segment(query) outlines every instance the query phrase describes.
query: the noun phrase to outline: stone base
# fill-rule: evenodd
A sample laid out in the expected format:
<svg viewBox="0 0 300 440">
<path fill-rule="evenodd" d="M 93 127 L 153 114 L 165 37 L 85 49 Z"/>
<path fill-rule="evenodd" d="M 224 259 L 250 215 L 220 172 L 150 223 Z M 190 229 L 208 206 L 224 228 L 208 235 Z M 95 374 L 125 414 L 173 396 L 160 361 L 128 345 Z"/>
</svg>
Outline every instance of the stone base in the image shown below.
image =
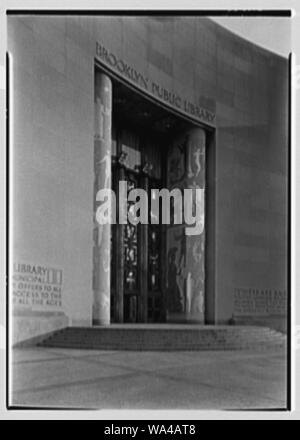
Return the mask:
<svg viewBox="0 0 300 440">
<path fill-rule="evenodd" d="M 262 326 L 271 328 L 282 333 L 287 333 L 287 320 L 286 316 L 278 315 L 270 315 L 266 316 L 234 316 L 234 324 L 239 325 L 245 325 Z"/>
<path fill-rule="evenodd" d="M 95 327 L 71 327 L 56 332 L 41 342 L 40 347 L 80 349 L 148 351 L 183 351 L 218 350 L 263 350 L 272 349 L 285 350 L 286 344 L 286 336 L 268 328 L 257 326 L 217 326 L 194 325 L 184 324 L 114 324 L 109 326 Z"/>
<path fill-rule="evenodd" d="M 35 345 L 45 338 L 49 334 L 56 330 L 64 328 L 69 325 L 69 318 L 62 312 L 44 312 L 23 311 L 15 313 L 11 318 L 12 322 L 12 331 L 11 340 L 12 346 L 30 346 Z"/>
<path fill-rule="evenodd" d="M 95 326 L 106 326 L 110 324 L 110 321 L 107 319 L 93 319 L 92 321 L 92 325 Z"/>
</svg>

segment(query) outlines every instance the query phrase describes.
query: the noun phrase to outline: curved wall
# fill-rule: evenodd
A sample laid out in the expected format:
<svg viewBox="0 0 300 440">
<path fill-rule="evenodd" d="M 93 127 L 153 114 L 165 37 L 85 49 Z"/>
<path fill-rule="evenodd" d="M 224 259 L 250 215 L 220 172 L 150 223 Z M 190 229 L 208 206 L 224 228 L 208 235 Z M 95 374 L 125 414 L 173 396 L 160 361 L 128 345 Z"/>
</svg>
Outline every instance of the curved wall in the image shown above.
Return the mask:
<svg viewBox="0 0 300 440">
<path fill-rule="evenodd" d="M 92 315 L 92 254 L 94 98 L 94 64 L 99 61 L 142 92 L 212 130 L 214 152 L 211 156 L 213 198 L 213 253 L 210 263 L 213 267 L 215 294 L 212 321 L 227 322 L 232 316 L 249 315 L 265 320 L 266 315 L 283 315 L 287 285 L 287 222 L 288 92 L 288 62 L 232 34 L 208 19 L 188 17 L 120 17 L 8 16 L 8 48 L 13 61 L 13 155 L 14 181 L 13 204 L 14 234 L 13 249 L 15 262 L 53 267 L 63 271 L 62 305 L 57 308 L 68 316 L 71 324 L 90 324 Z M 103 48 L 119 62 L 119 69 L 112 57 L 103 56 Z M 35 309 L 30 303 L 25 308 Z"/>
</svg>

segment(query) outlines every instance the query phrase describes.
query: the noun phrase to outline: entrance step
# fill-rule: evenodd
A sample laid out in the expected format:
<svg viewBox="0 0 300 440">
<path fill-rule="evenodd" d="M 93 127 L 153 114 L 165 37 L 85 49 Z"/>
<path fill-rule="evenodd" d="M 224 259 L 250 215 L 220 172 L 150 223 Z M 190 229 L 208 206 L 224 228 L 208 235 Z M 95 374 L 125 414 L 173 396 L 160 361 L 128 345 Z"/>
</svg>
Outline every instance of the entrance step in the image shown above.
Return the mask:
<svg viewBox="0 0 300 440">
<path fill-rule="evenodd" d="M 286 345 L 286 335 L 266 327 L 256 326 L 217 326 L 165 324 L 115 324 L 108 326 L 78 327 L 69 327 L 55 332 L 37 345 L 47 347 L 83 349 L 114 350 L 153 351 L 182 351 L 205 350 L 253 350 L 284 349 Z"/>
</svg>

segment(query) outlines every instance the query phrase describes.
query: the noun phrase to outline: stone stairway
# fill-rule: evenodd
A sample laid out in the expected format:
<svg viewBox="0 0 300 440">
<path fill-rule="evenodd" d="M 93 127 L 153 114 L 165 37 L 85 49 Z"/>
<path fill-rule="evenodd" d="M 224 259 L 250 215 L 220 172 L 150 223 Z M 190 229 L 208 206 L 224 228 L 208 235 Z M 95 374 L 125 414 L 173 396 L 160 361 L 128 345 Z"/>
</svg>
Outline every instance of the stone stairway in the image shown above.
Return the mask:
<svg viewBox="0 0 300 440">
<path fill-rule="evenodd" d="M 284 349 L 286 345 L 286 335 L 266 327 L 256 326 L 212 326 L 180 324 L 114 324 L 109 326 L 77 327 L 69 327 L 55 332 L 37 345 L 45 347 L 108 350 L 159 351 L 227 350 L 255 350 Z"/>
</svg>

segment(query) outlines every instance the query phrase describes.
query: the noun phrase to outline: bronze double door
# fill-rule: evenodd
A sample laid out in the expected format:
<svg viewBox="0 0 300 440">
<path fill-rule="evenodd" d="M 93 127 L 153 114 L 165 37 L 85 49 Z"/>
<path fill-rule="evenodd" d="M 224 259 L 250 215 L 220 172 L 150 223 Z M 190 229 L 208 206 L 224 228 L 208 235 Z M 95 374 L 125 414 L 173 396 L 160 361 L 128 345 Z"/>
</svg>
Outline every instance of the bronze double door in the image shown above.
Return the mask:
<svg viewBox="0 0 300 440">
<path fill-rule="evenodd" d="M 139 224 L 135 225 L 127 221 L 127 224 L 117 224 L 112 226 L 111 279 L 111 321 L 128 323 L 149 322 L 164 322 L 164 308 L 162 292 L 162 264 L 163 251 L 162 228 L 161 224 L 151 224 L 151 188 L 160 188 L 161 184 L 159 180 L 151 178 L 142 172 L 136 172 L 128 169 L 116 163 L 113 167 L 113 187 L 118 201 L 118 185 L 120 180 L 125 180 L 127 184 L 127 193 L 136 188 L 141 188 L 148 192 L 148 212 L 149 220 L 148 224 Z M 131 211 L 135 202 L 127 201 L 127 211 Z M 118 218 L 118 202 L 117 203 L 117 220 Z"/>
</svg>

